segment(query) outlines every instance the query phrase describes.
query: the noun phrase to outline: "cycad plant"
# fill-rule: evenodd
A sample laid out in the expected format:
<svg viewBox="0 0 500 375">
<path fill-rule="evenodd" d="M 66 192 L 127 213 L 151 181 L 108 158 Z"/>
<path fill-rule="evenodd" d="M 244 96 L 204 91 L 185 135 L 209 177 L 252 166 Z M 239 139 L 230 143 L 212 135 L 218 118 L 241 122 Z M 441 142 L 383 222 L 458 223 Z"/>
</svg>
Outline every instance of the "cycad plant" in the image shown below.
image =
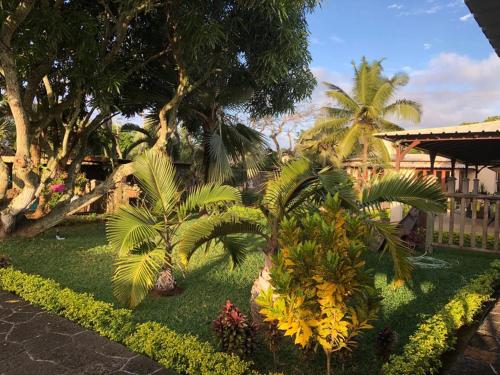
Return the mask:
<svg viewBox="0 0 500 375">
<path fill-rule="evenodd" d="M 287 163 L 267 182 L 260 210 L 260 221 L 251 208 L 242 208 L 238 210 L 239 219 L 231 227 L 220 225 L 212 221 L 209 226 L 214 224 L 213 232 L 224 231 L 225 234 L 246 232 L 258 234 L 267 240 L 264 249 L 264 267 L 255 281 L 251 290 L 252 301 L 264 290 L 269 289 L 269 270 L 273 263 L 272 259 L 279 252 L 278 236 L 283 220 L 297 213 L 305 212 L 318 207 L 328 194 L 334 195 L 338 194 L 344 207 L 353 215 L 358 215 L 370 230 L 370 237 L 383 238 L 383 252 L 389 253 L 393 259 L 396 279 L 407 280 L 411 277 L 411 265 L 407 257 L 407 247 L 398 235 L 397 228 L 393 225 L 375 220 L 373 212 L 381 208 L 382 203 L 397 202 L 410 205 L 429 212 L 444 212 L 446 201 L 440 188 L 431 177 L 420 177 L 415 175 L 390 173 L 376 179 L 361 190 L 357 190 L 346 172 L 332 167 L 317 171 L 309 159 L 301 158 Z M 201 243 L 208 239 L 195 225 L 184 231 L 178 247 L 182 261 L 186 264 Z M 258 319 L 258 307 L 252 302 L 252 316 Z"/>
<path fill-rule="evenodd" d="M 325 83 L 328 89 L 325 94 L 335 102 L 336 106 L 323 108 L 323 115 L 312 128 L 308 129 L 302 136 L 302 142 L 311 146 L 315 145 L 320 150 L 336 151 L 331 153 L 332 162 L 340 164 L 346 158 L 356 156 L 361 158 L 363 183 L 367 180 L 369 162 L 386 163 L 390 162 L 390 154 L 382 140 L 373 135 L 378 132 L 400 130 L 402 129 L 391 120 L 404 120 L 416 123 L 420 121 L 421 113 L 421 107 L 417 102 L 405 99 L 394 100 L 397 91 L 408 83 L 410 77 L 405 73 L 397 73 L 389 79 L 382 74 L 383 68 L 381 59 L 370 63 L 364 57 L 358 66 L 354 62 L 354 84 L 351 95 L 345 92 L 342 88 L 330 83 Z"/>
<path fill-rule="evenodd" d="M 173 252 L 177 245 L 183 231 L 199 221 L 206 223 L 216 222 L 218 227 L 224 227 L 224 223 L 232 224 L 231 215 L 224 215 L 220 206 L 240 202 L 241 196 L 238 190 L 230 186 L 218 184 L 208 184 L 194 188 L 189 191 L 182 191 L 175 175 L 175 168 L 169 157 L 163 152 L 152 148 L 140 156 L 133 162 L 134 174 L 144 194 L 144 202 L 138 206 L 124 205 L 107 220 L 107 233 L 109 244 L 117 254 L 113 279 L 113 289 L 115 297 L 122 303 L 130 307 L 136 307 L 153 287 L 161 293 L 171 292 L 175 287 Z M 228 249 L 232 249 L 230 239 L 222 238 L 224 233 L 211 231 L 215 226 L 205 225 L 197 228 L 207 241 L 200 241 L 194 247 L 200 247 L 210 239 L 219 239 L 225 243 Z"/>
</svg>

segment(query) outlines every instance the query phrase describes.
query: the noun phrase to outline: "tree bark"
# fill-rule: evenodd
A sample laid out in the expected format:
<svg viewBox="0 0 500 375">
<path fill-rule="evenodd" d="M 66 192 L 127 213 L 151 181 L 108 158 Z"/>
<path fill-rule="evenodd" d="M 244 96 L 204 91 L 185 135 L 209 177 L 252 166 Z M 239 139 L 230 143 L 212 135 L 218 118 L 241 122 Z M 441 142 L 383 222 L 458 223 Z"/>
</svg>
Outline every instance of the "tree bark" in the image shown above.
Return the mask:
<svg viewBox="0 0 500 375">
<path fill-rule="evenodd" d="M 172 293 L 176 288 L 177 284 L 171 266 L 167 265 L 160 273 L 154 287 L 154 291 L 162 295 L 167 295 Z"/>
<path fill-rule="evenodd" d="M 250 308 L 252 319 L 255 324 L 259 327 L 263 322 L 263 318 L 260 312 L 261 307 L 256 303 L 256 299 L 261 292 L 267 290 L 271 287 L 271 281 L 270 270 L 273 264 L 271 255 L 265 252 L 264 257 L 264 266 L 259 274 L 258 278 L 254 282 L 251 289 Z"/>
<path fill-rule="evenodd" d="M 71 195 L 69 195 L 62 201 L 57 204 L 48 214 L 41 218 L 32 222 L 28 222 L 16 229 L 14 235 L 24 237 L 33 237 L 54 226 L 63 221 L 66 217 L 71 215 L 88 205 L 96 201 L 111 190 L 117 183 L 122 181 L 123 178 L 133 173 L 132 163 L 128 163 L 120 166 L 104 181 L 98 185 L 90 192 L 74 200 L 71 199 Z M 2 233 L 0 233 L 0 238 L 2 237 Z"/>
</svg>

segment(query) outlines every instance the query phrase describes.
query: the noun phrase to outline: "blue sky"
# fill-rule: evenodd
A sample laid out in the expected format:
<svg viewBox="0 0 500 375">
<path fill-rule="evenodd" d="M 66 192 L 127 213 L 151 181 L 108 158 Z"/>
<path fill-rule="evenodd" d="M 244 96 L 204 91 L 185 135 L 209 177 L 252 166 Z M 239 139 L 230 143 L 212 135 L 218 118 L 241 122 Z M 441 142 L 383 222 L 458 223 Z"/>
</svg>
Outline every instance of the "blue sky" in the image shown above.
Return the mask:
<svg viewBox="0 0 500 375">
<path fill-rule="evenodd" d="M 421 127 L 454 125 L 463 121 L 481 120 L 486 116 L 500 114 L 500 61 L 462 0 L 427 0 L 397 1 L 375 0 L 327 0 L 308 17 L 310 31 L 310 50 L 313 59 L 311 67 L 319 82 L 327 80 L 349 88 L 352 71 L 351 60 L 358 61 L 363 55 L 370 59 L 385 58 L 384 65 L 387 75 L 403 70 L 410 74 L 410 83 L 400 95 L 422 102 L 424 115 Z M 325 99 L 320 95 L 324 89 L 319 84 L 313 96 L 313 101 L 321 102 Z"/>
</svg>

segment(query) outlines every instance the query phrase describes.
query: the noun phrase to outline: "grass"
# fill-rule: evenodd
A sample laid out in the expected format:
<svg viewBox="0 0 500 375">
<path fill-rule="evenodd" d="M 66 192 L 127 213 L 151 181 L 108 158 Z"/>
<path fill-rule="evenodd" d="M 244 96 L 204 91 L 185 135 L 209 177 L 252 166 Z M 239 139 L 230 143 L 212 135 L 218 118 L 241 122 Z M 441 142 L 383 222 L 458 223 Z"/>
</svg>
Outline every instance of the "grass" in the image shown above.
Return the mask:
<svg viewBox="0 0 500 375">
<path fill-rule="evenodd" d="M 481 272 L 494 259 L 494 255 L 436 249 L 435 256 L 451 263 L 452 268 L 439 270 L 416 269 L 412 285 L 392 288 L 392 265 L 388 259 L 371 254 L 368 260 L 375 273 L 376 286 L 383 298 L 379 318 L 375 324 L 376 328 L 363 336 L 352 358 L 346 360 L 344 368 L 339 367 L 335 373 L 356 374 L 375 373 L 376 360 L 373 351 L 373 343 L 378 329 L 389 326 L 399 334 L 398 351 L 404 345 L 419 323 L 426 317 L 434 313 L 447 302 L 450 297 L 473 276 Z M 226 299 L 230 299 L 244 311 L 248 311 L 250 288 L 262 264 L 262 254 L 258 251 L 252 251 L 241 268 L 230 270 L 228 258 L 218 251 L 206 253 L 201 252 L 195 255 L 188 271 L 184 275 L 178 272 L 178 284 L 186 290 L 179 296 L 155 299 L 149 298 L 133 312 L 138 320 L 153 320 L 161 322 L 178 332 L 195 334 L 201 339 L 215 344 L 209 325 Z M 113 265 L 114 255 L 105 245 L 104 225 L 99 223 L 59 227 L 59 235 L 67 238 L 63 241 L 56 240 L 54 229 L 35 239 L 11 239 L 0 242 L 0 253 L 9 255 L 15 267 L 21 270 L 51 278 L 74 290 L 92 293 L 98 299 L 114 302 L 110 281 Z M 323 359 L 321 353 L 305 355 L 287 344 L 279 356 L 281 365 L 279 369 L 287 374 L 319 374 L 323 372 Z M 259 369 L 272 369 L 271 356 L 261 347 L 254 360 Z"/>
</svg>

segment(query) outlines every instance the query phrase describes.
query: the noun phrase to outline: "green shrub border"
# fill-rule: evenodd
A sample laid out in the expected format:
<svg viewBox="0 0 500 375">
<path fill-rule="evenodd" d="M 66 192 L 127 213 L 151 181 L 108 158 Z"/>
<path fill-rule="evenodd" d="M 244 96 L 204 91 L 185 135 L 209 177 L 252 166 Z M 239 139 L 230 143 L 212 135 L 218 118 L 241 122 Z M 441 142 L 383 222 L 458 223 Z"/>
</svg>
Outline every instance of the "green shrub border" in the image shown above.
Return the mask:
<svg viewBox="0 0 500 375">
<path fill-rule="evenodd" d="M 14 293 L 25 300 L 41 307 L 45 310 L 66 318 L 82 326 L 114 341 L 122 343 L 132 350 L 150 357 L 162 365 L 183 374 L 198 375 L 238 375 L 243 374 L 258 375 L 258 372 L 251 370 L 251 362 L 244 361 L 235 355 L 218 352 L 214 350 L 210 344 L 199 341 L 195 336 L 179 334 L 156 322 L 137 323 L 133 320 L 132 311 L 125 309 L 117 309 L 110 303 L 95 300 L 93 296 L 87 293 L 79 293 L 67 288 L 63 288 L 55 281 L 43 278 L 37 275 L 30 275 L 10 267 L 0 269 L 0 289 Z"/>
<path fill-rule="evenodd" d="M 450 301 L 439 311 L 420 325 L 404 347 L 402 355 L 393 355 L 383 367 L 382 371 L 384 375 L 415 375 L 436 374 L 442 365 L 441 356 L 447 351 L 453 348 L 456 341 L 456 332 L 460 327 L 472 323 L 476 315 L 482 308 L 484 303 L 490 299 L 500 279 L 500 260 L 494 260 L 484 273 L 474 278 L 458 291 Z"/>
</svg>

